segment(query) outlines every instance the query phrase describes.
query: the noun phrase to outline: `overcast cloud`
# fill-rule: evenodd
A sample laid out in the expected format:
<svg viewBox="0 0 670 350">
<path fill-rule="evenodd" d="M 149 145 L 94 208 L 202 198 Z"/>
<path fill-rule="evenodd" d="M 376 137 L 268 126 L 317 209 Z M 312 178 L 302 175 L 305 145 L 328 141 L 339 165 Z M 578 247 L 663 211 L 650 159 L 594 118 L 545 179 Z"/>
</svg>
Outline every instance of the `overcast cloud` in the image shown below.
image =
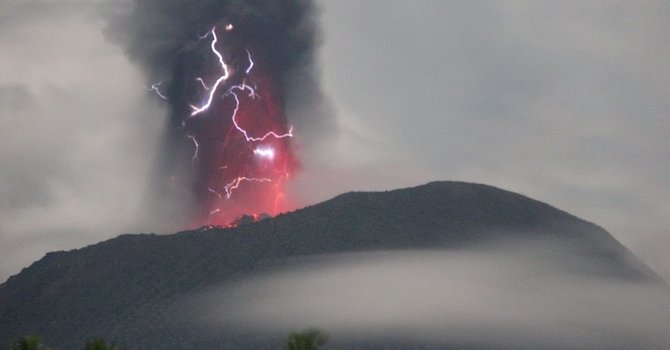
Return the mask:
<svg viewBox="0 0 670 350">
<path fill-rule="evenodd" d="M 442 179 L 487 183 L 537 198 L 605 227 L 664 276 L 670 279 L 670 261 L 665 253 L 670 246 L 670 117 L 670 45 L 665 38 L 670 29 L 670 4 L 660 1 L 621 2 L 519 1 L 493 2 L 449 1 L 372 1 L 324 1 L 322 22 L 327 34 L 321 57 L 326 91 L 336 108 L 343 134 L 327 156 L 320 154 L 311 158 L 300 186 L 319 189 L 324 198 L 346 189 L 389 189 Z"/>
<path fill-rule="evenodd" d="M 105 43 L 101 30 L 104 25 L 95 6 L 78 3 L 22 1 L 0 4 L 0 153 L 1 164 L 0 183 L 0 279 L 5 279 L 50 251 L 76 248 L 115 236 L 135 225 L 154 152 L 163 122 L 162 113 L 156 104 L 146 98 L 147 93 L 140 75 L 126 60 L 120 49 Z"/>
<path fill-rule="evenodd" d="M 305 169 L 292 186 L 301 204 L 313 203 L 345 191 L 398 188 L 440 179 L 482 182 L 529 195 L 605 227 L 665 278 L 670 278 L 670 261 L 666 253 L 670 245 L 670 123 L 668 118 L 670 85 L 670 4 L 661 1 L 609 2 L 484 2 L 431 0 L 413 1 L 322 1 L 323 46 L 320 55 L 324 88 L 336 113 L 341 130 L 320 147 L 301 150 Z M 145 90 L 147 82 L 120 49 L 104 39 L 102 31 L 106 24 L 98 2 L 66 1 L 5 1 L 0 7 L 0 281 L 52 250 L 76 248 L 130 231 L 166 230 L 142 215 L 143 195 L 166 115 L 159 101 Z"/>
</svg>

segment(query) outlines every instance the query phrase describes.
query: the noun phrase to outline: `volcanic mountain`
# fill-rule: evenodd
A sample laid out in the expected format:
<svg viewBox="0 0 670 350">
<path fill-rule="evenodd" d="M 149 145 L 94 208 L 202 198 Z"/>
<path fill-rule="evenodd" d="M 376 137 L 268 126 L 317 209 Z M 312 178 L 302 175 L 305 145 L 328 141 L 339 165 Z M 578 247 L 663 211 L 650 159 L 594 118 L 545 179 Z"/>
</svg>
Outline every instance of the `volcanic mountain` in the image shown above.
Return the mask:
<svg viewBox="0 0 670 350">
<path fill-rule="evenodd" d="M 193 348 L 252 348 L 249 338 L 222 334 L 207 339 L 196 327 L 186 325 L 175 314 L 176 306 L 184 296 L 241 279 L 295 257 L 323 254 L 383 250 L 418 249 L 452 249 L 511 237 L 528 238 L 545 237 L 569 242 L 575 254 L 586 258 L 569 264 L 586 274 L 626 281 L 658 281 L 658 277 L 602 228 L 541 202 L 491 186 L 458 182 L 435 182 L 416 187 L 383 192 L 356 192 L 343 194 L 330 200 L 289 213 L 232 228 L 205 227 L 170 235 L 128 234 L 90 246 L 70 251 L 52 252 L 0 285 L 0 345 L 24 335 L 39 334 L 47 345 L 62 348 L 78 348 L 93 336 L 114 339 L 130 348 L 162 349 Z M 257 343 L 278 348 L 283 339 Z"/>
</svg>

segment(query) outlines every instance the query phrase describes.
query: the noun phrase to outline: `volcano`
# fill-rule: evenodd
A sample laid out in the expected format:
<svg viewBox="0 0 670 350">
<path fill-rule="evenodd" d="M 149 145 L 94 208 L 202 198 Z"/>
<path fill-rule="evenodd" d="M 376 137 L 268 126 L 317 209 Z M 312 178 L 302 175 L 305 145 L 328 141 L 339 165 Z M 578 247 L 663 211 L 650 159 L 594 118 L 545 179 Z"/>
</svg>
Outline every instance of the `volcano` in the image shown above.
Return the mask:
<svg viewBox="0 0 670 350">
<path fill-rule="evenodd" d="M 573 254 L 582 258 L 563 262 L 586 275 L 615 280 L 661 283 L 659 278 L 602 228 L 546 204 L 515 193 L 484 185 L 459 182 L 434 182 L 417 187 L 383 192 L 356 192 L 343 194 L 327 201 L 292 212 L 230 228 L 205 227 L 170 235 L 128 234 L 90 246 L 70 251 L 52 252 L 0 285 L 0 342 L 6 343 L 26 334 L 39 334 L 45 343 L 58 348 L 77 348 L 94 335 L 115 340 L 129 348 L 156 349 L 201 348 L 280 348 L 283 339 L 264 338 L 260 333 L 252 336 L 221 333 L 204 335 L 200 329 L 183 321 L 175 310 L 184 297 L 216 285 L 225 285 L 271 268 L 295 257 L 337 253 L 408 249 L 440 249 L 448 252 L 462 247 L 509 238 L 548 238 L 569 242 Z"/>
</svg>

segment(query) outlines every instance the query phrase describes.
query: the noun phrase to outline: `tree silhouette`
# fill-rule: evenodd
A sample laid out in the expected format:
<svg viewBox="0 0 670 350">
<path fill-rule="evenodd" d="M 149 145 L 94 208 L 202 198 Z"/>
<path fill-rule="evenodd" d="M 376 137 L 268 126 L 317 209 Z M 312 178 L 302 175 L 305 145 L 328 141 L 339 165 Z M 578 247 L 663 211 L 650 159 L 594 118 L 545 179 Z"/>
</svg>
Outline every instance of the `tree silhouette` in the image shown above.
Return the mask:
<svg viewBox="0 0 670 350">
<path fill-rule="evenodd" d="M 19 339 L 10 349 L 13 350 L 40 350 L 40 338 L 34 334 L 30 336 L 26 336 Z"/>
<path fill-rule="evenodd" d="M 85 346 L 85 350 L 118 350 L 118 346 L 114 343 L 112 343 L 110 347 L 108 347 L 106 342 L 102 339 L 98 338 L 96 338 L 87 342 Z"/>
<path fill-rule="evenodd" d="M 286 345 L 286 350 L 318 350 L 319 347 L 327 342 L 328 336 L 324 333 L 317 329 L 312 328 L 299 332 L 291 332 L 288 337 Z"/>
</svg>

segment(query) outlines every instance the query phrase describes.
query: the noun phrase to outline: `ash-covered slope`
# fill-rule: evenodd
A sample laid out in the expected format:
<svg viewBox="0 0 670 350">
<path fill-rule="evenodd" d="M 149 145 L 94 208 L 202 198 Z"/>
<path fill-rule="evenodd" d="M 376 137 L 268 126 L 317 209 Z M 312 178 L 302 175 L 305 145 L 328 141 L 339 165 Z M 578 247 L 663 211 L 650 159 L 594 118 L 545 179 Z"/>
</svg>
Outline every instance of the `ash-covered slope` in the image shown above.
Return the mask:
<svg viewBox="0 0 670 350">
<path fill-rule="evenodd" d="M 172 308 L 185 295 L 201 291 L 210 286 L 242 278 L 294 256 L 355 251 L 428 248 L 452 248 L 515 236 L 520 237 L 550 237 L 569 242 L 575 254 L 586 257 L 574 270 L 618 279 L 653 280 L 658 278 L 603 229 L 550 206 L 521 195 L 484 185 L 455 182 L 436 182 L 417 187 L 377 193 L 360 192 L 344 194 L 325 202 L 273 218 L 231 229 L 203 229 L 162 236 L 150 234 L 126 235 L 77 250 L 50 253 L 0 286 L 0 345 L 23 335 L 38 333 L 49 346 L 64 348 L 78 348 L 91 336 L 115 339 L 131 348 L 195 348 L 199 346 L 214 346 L 218 348 L 244 348 L 248 339 L 220 334 L 218 339 L 205 339 L 198 329 L 183 324 Z"/>
</svg>

